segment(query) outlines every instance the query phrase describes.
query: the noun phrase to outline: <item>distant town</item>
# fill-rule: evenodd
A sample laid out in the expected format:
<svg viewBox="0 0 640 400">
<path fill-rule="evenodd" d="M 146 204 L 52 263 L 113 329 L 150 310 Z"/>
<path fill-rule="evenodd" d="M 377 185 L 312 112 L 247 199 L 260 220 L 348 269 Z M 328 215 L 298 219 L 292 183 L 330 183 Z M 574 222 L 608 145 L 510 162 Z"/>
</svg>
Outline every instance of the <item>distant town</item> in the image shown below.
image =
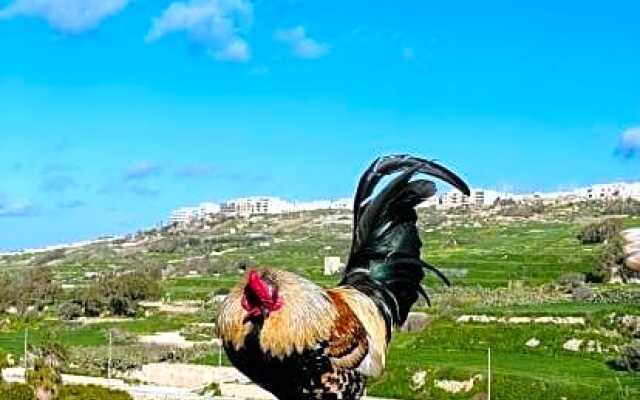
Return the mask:
<svg viewBox="0 0 640 400">
<path fill-rule="evenodd" d="M 587 201 L 625 199 L 632 199 L 640 201 L 640 182 L 619 182 L 615 183 L 596 184 L 567 191 L 545 192 L 537 192 L 518 194 L 489 189 L 477 188 L 472 189 L 470 196 L 463 195 L 461 192 L 454 190 L 437 195 L 417 207 L 421 208 L 433 207 L 438 210 L 447 210 L 459 208 L 479 209 L 488 208 L 501 201 L 523 203 L 563 204 Z M 222 203 L 204 202 L 196 206 L 177 208 L 169 214 L 168 224 L 186 224 L 212 215 L 245 216 L 271 214 L 282 214 L 318 210 L 352 210 L 352 198 L 342 198 L 334 200 L 318 200 L 303 202 L 290 201 L 272 196 L 253 196 L 228 200 Z M 40 253 L 58 249 L 79 248 L 87 245 L 113 241 L 125 237 L 120 235 L 106 235 L 97 239 L 51 245 L 37 248 L 27 248 L 14 251 L 0 251 L 0 256 L 24 253 Z"/>
<path fill-rule="evenodd" d="M 490 207 L 500 200 L 519 202 L 567 203 L 580 201 L 624 199 L 629 198 L 640 200 L 640 182 L 627 183 L 620 182 L 616 183 L 596 184 L 586 187 L 578 188 L 570 191 L 538 192 L 519 194 L 479 188 L 472 189 L 469 197 L 456 190 L 449 191 L 425 201 L 418 207 L 434 207 L 441 210 L 463 207 L 474 208 L 481 208 Z M 349 210 L 353 207 L 351 198 L 343 198 L 335 200 L 318 200 L 306 202 L 298 202 L 285 200 L 278 197 L 268 196 L 254 196 L 229 200 L 221 203 L 205 202 L 193 207 L 182 207 L 172 211 L 169 219 L 170 223 L 185 223 L 202 218 L 207 215 L 216 214 L 244 216 L 259 214 L 281 214 L 304 211 L 333 209 L 338 210 Z"/>
</svg>

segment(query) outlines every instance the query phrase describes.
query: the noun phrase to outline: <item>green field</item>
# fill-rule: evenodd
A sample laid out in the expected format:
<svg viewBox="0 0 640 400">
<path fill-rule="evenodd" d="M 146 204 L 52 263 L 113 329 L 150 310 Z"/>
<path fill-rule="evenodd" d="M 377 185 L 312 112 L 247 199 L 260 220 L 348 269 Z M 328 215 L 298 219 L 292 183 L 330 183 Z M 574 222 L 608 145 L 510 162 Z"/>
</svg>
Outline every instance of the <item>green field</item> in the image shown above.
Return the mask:
<svg viewBox="0 0 640 400">
<path fill-rule="evenodd" d="M 616 328 L 611 324 L 612 315 L 640 315 L 639 288 L 594 284 L 588 286 L 597 295 L 607 292 L 628 293 L 627 300 L 601 302 L 575 299 L 554 284 L 558 278 L 568 273 L 586 273 L 592 270 L 603 245 L 583 245 L 575 238 L 584 221 L 574 216 L 520 219 L 459 215 L 446 223 L 422 224 L 423 257 L 446 272 L 453 282 L 454 288 L 445 288 L 434 276 L 428 279 L 429 290 L 433 295 L 433 307 L 427 309 L 423 303 L 418 308 L 432 316 L 428 328 L 422 332 L 397 334 L 392 341 L 385 375 L 369 384 L 369 394 L 404 399 L 482 399 L 480 393 L 487 390 L 487 349 L 492 351 L 492 399 L 640 399 L 640 376 L 614 370 L 608 363 L 618 356 L 616 350 L 631 340 L 627 335 L 607 336 L 606 332 Z M 225 266 L 219 274 L 171 275 L 165 282 L 165 297 L 173 300 L 205 300 L 213 294 L 223 294 L 236 283 L 241 273 L 235 265 L 271 266 L 295 271 L 327 287 L 337 284 L 338 276 L 323 276 L 322 267 L 325 255 L 346 258 L 350 241 L 350 227 L 345 224 L 317 224 L 318 214 L 299 221 L 262 220 L 256 223 L 247 222 L 230 236 L 214 232 L 216 256 L 207 256 L 212 264 Z M 115 329 L 132 336 L 142 334 L 186 329 L 194 322 L 210 322 L 212 315 L 200 314 L 187 316 L 159 314 L 122 323 L 81 326 L 43 319 L 24 321 L 16 319 L 0 328 L 0 349 L 18 355 L 22 354 L 25 327 L 29 329 L 30 342 L 37 343 L 46 331 L 60 331 L 60 340 L 71 348 L 104 349 L 109 331 Z M 64 282 L 84 286 L 82 276 L 85 272 L 107 270 L 141 263 L 166 264 L 204 255 L 196 246 L 170 253 L 149 249 L 125 259 L 103 248 L 91 257 L 74 253 L 72 262 L 62 262 L 56 265 L 56 275 Z M 502 323 L 457 323 L 456 318 L 464 314 L 477 314 L 501 317 L 520 316 L 583 316 L 587 324 L 574 326 L 530 324 L 511 325 Z M 434 386 L 436 379 L 468 380 L 477 374 L 483 375 L 470 391 L 454 395 Z M 562 345 L 570 339 L 593 340 L 608 350 L 601 353 L 565 350 Z M 244 232 L 269 231 L 268 245 L 241 239 Z M 195 355 L 190 361 L 206 364 L 218 364 L 217 353 Z M 424 385 L 412 386 L 412 376 L 421 371 L 427 372 Z M 625 226 L 640 226 L 640 219 L 625 218 Z M 533 337 L 541 344 L 533 349 L 524 345 Z M 5 262 L 4 267 L 10 270 L 20 266 Z M 127 351 L 130 342 L 121 348 Z"/>
</svg>

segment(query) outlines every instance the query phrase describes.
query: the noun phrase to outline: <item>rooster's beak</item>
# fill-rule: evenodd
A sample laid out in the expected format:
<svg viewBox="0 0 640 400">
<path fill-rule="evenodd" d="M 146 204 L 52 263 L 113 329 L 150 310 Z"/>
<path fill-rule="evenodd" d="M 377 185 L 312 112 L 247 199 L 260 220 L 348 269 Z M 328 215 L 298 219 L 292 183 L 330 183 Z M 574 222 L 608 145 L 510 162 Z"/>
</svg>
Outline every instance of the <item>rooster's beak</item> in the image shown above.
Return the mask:
<svg viewBox="0 0 640 400">
<path fill-rule="evenodd" d="M 262 316 L 262 320 L 265 320 L 269 313 L 269 310 L 264 306 L 260 306 L 261 316 Z"/>
<path fill-rule="evenodd" d="M 252 322 L 265 321 L 269 314 L 270 313 L 267 307 L 263 306 L 260 306 L 260 314 L 254 313 L 248 313 L 243 320 L 243 324 L 245 324 L 248 322 Z"/>
</svg>

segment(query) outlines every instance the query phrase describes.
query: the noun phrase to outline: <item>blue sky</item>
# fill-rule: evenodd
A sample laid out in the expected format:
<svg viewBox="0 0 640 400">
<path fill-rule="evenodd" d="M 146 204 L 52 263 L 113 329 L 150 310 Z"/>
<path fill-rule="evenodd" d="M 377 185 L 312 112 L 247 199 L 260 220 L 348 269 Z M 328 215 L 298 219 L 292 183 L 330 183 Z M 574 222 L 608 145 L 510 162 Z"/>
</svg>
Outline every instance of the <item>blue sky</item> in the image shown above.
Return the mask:
<svg viewBox="0 0 640 400">
<path fill-rule="evenodd" d="M 163 221 L 172 208 L 244 195 L 271 194 L 293 199 L 349 197 L 359 173 L 377 155 L 392 152 L 407 152 L 444 161 L 474 185 L 515 190 L 551 190 L 620 179 L 640 179 L 640 29 L 640 3 L 633 1 L 492 2 L 372 1 L 128 0 L 0 0 L 0 249 L 34 246 L 131 231 Z"/>
</svg>

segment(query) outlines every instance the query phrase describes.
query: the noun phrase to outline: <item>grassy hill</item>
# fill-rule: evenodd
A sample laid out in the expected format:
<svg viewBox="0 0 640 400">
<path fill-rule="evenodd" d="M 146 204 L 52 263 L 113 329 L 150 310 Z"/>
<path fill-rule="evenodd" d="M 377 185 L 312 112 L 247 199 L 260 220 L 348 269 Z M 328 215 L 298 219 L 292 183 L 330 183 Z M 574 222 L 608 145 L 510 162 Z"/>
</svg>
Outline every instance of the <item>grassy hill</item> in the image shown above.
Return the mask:
<svg viewBox="0 0 640 400">
<path fill-rule="evenodd" d="M 611 364 L 621 349 L 639 334 L 620 326 L 621 315 L 640 315 L 640 287 L 585 283 L 584 276 L 596 266 L 603 244 L 583 245 L 576 236 L 584 224 L 603 218 L 603 209 L 591 206 L 557 205 L 519 215 L 502 210 L 462 211 L 447 215 L 433 210 L 420 210 L 420 228 L 424 246 L 424 258 L 443 269 L 455 286 L 446 289 L 431 276 L 427 282 L 434 299 L 433 308 L 417 307 L 429 316 L 429 325 L 424 331 L 399 334 L 393 339 L 386 374 L 370 384 L 369 394 L 406 399 L 481 399 L 487 385 L 486 366 L 487 348 L 492 348 L 493 399 L 640 399 L 640 376 L 614 369 Z M 224 294 L 238 279 L 244 267 L 252 265 L 272 266 L 297 272 L 327 287 L 335 284 L 339 277 L 322 275 L 324 256 L 346 257 L 350 241 L 350 214 L 336 210 L 277 216 L 261 216 L 244 219 L 212 217 L 187 226 L 176 226 L 139 233 L 124 240 L 41 254 L 0 258 L 0 268 L 9 273 L 47 265 L 65 289 L 59 300 L 37 315 L 9 318 L 0 327 L 0 349 L 20 356 L 24 330 L 28 327 L 36 343 L 46 330 L 60 330 L 62 342 L 75 350 L 76 361 L 87 373 L 100 374 L 82 362 L 93 349 L 92 357 L 100 357 L 106 343 L 107 331 L 115 329 L 125 337 L 170 330 L 188 331 L 193 323 L 210 321 L 215 309 L 206 309 L 195 315 L 140 314 L 127 322 L 86 325 L 71 324 L 54 319 L 59 303 L 91 284 L 94 273 L 147 268 L 162 270 L 164 297 L 171 300 L 207 300 L 214 294 Z M 461 315 L 477 315 L 500 318 L 531 316 L 584 317 L 584 324 L 569 325 L 526 323 L 516 324 L 497 321 L 482 323 L 458 322 Z M 453 394 L 436 387 L 441 380 L 467 380 L 481 374 L 470 391 Z M 183 355 L 183 361 L 217 363 L 213 348 L 203 352 Z M 640 226 L 640 218 L 621 216 L 624 226 Z M 569 340 L 582 340 L 582 346 L 575 351 L 564 348 Z M 136 343 L 125 339 L 120 347 L 130 349 Z M 590 341 L 602 351 L 587 351 Z M 540 342 L 535 348 L 526 345 L 532 338 Z"/>
</svg>

